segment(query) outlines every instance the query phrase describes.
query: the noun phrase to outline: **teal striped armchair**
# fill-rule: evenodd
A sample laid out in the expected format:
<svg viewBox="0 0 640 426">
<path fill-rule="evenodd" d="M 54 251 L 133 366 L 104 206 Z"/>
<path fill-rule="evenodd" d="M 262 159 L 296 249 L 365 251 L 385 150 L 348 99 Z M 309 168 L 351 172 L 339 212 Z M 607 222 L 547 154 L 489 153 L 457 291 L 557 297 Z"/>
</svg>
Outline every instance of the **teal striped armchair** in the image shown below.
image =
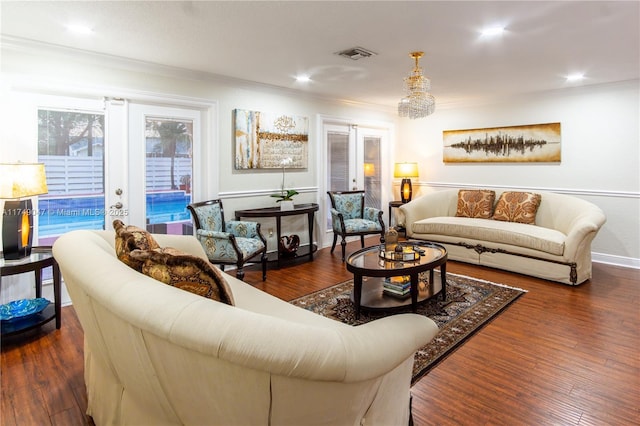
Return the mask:
<svg viewBox="0 0 640 426">
<path fill-rule="evenodd" d="M 266 266 L 267 258 L 266 249 L 267 245 L 266 240 L 260 232 L 260 224 L 256 222 L 242 221 L 231 221 L 225 222 L 222 200 L 210 200 L 188 205 L 187 207 L 191 213 L 196 229 L 196 236 L 203 247 L 211 263 L 220 264 L 223 271 L 226 264 L 237 265 L 236 277 L 242 280 L 244 276 L 244 264 L 259 255 L 262 266 L 263 280 L 266 280 Z"/>
<path fill-rule="evenodd" d="M 376 208 L 364 206 L 365 195 L 365 191 L 361 190 L 357 191 L 328 191 L 332 207 L 331 211 L 333 234 L 332 254 L 334 250 L 337 242 L 338 235 L 342 237 L 341 245 L 342 251 L 342 261 L 345 260 L 346 237 L 351 236 L 360 236 L 361 242 L 361 246 L 364 247 L 364 236 L 372 234 L 380 234 L 380 241 L 384 242 L 385 227 L 382 216 L 383 214 L 382 210 Z"/>
</svg>

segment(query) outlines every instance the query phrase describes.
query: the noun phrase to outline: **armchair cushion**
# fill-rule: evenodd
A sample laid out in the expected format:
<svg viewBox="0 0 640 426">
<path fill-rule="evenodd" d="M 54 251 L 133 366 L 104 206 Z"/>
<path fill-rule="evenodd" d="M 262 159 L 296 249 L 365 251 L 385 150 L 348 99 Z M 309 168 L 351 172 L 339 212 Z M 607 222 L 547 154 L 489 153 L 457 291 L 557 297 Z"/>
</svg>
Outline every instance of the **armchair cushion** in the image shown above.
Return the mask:
<svg viewBox="0 0 640 426">
<path fill-rule="evenodd" d="M 362 195 L 359 193 L 355 193 L 353 194 L 335 194 L 333 197 L 335 204 L 335 209 L 342 214 L 345 220 L 350 219 L 359 218 L 363 218 L 363 211 L 361 210 L 362 202 Z"/>
<path fill-rule="evenodd" d="M 258 238 L 258 222 L 243 221 L 239 221 L 233 220 L 225 223 L 226 227 L 226 231 L 232 234 L 237 237 L 250 238 Z"/>
<path fill-rule="evenodd" d="M 370 231 L 381 231 L 381 227 L 380 223 L 371 220 L 363 219 L 347 219 L 349 220 L 344 220 L 345 230 L 346 233 L 356 233 Z"/>
<path fill-rule="evenodd" d="M 129 255 L 134 259 L 142 264 L 141 272 L 146 275 L 161 282 L 201 296 L 222 302 L 234 306 L 234 299 L 226 281 L 221 272 L 211 264 L 202 259 L 169 247 L 165 248 L 157 248 L 153 250 L 133 250 Z"/>
<path fill-rule="evenodd" d="M 224 221 L 219 202 L 200 206 L 196 209 L 193 209 L 199 220 L 200 226 L 204 229 L 212 231 L 226 231 L 223 228 L 223 223 Z"/>
<path fill-rule="evenodd" d="M 120 220 L 114 220 L 113 225 L 115 232 L 115 249 L 117 258 L 132 268 L 140 272 L 142 267 L 142 262 L 131 257 L 130 254 L 134 249 L 151 250 L 159 248 L 158 244 L 151 234 L 145 230 L 132 225 L 126 225 Z"/>
</svg>

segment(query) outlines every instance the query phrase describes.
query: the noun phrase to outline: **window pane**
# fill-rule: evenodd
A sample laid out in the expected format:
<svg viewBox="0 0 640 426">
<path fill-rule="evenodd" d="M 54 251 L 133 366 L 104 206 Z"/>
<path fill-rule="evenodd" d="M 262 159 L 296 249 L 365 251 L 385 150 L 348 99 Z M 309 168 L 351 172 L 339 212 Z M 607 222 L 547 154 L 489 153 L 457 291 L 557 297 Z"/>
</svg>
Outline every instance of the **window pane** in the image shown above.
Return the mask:
<svg viewBox="0 0 640 426">
<path fill-rule="evenodd" d="M 380 151 L 381 139 L 378 137 L 364 137 L 364 141 L 365 195 L 365 206 L 381 209 L 381 178 L 380 174 L 381 166 Z"/>
<path fill-rule="evenodd" d="M 349 133 L 328 132 L 327 136 L 328 150 L 328 187 L 330 191 L 343 191 L 348 190 L 349 186 Z M 331 206 L 330 202 L 327 202 L 327 230 L 332 228 L 330 210 Z"/>
<path fill-rule="evenodd" d="M 331 191 L 345 191 L 349 189 L 349 133 L 328 133 L 329 157 L 328 171 L 329 183 L 329 187 Z"/>
<path fill-rule="evenodd" d="M 48 194 L 38 197 L 38 207 L 37 224 L 39 245 L 51 245 L 60 235 L 71 230 L 82 229 L 105 229 L 104 190 L 104 113 L 87 113 L 72 111 L 59 111 L 40 109 L 38 113 L 38 160 L 44 163 L 47 177 Z"/>
<path fill-rule="evenodd" d="M 168 234 L 189 235 L 193 233 L 191 218 L 186 206 L 191 203 L 192 165 L 193 121 L 153 117 L 146 117 L 145 141 L 146 147 L 146 176 L 145 180 L 146 194 L 146 216 L 147 228 L 150 232 Z"/>
</svg>

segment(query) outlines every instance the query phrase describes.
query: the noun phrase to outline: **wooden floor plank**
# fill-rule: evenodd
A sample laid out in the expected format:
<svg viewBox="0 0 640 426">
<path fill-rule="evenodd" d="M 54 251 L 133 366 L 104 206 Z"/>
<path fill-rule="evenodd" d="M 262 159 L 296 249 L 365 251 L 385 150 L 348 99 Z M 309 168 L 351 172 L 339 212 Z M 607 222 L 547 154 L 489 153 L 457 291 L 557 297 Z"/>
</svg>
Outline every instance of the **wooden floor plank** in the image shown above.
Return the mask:
<svg viewBox="0 0 640 426">
<path fill-rule="evenodd" d="M 583 285 L 573 287 L 502 271 L 450 261 L 447 271 L 522 288 L 529 291 L 435 367 L 412 387 L 414 420 L 416 425 L 618 425 L 640 425 L 640 310 L 640 271 L 601 264 L 594 264 L 592 279 Z M 87 402 L 83 379 L 83 340 L 82 331 L 72 306 L 63 309 L 63 327 L 58 331 L 50 324 L 31 334 L 3 343 L 1 356 L 2 416 L 2 426 L 33 424 L 44 425 L 85 425 L 89 420 L 84 415 Z M 351 278 L 340 258 L 339 246 L 333 255 L 326 249 L 320 250 L 311 262 L 269 270 L 267 281 L 263 282 L 259 266 L 251 266 L 246 271 L 245 281 L 284 300 L 290 300 Z M 347 244 L 347 252 L 359 249 L 359 242 Z M 374 239 L 368 239 L 367 244 L 375 244 Z"/>
</svg>

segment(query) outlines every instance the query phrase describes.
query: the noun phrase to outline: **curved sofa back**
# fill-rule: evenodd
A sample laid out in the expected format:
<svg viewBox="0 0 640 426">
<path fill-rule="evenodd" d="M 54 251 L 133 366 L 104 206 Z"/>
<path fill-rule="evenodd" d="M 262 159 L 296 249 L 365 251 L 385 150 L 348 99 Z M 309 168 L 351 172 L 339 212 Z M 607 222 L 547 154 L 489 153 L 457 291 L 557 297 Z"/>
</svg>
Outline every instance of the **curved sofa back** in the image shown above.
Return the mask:
<svg viewBox="0 0 640 426">
<path fill-rule="evenodd" d="M 407 391 L 398 398 L 408 398 L 408 380 L 415 350 L 429 341 L 438 330 L 429 318 L 413 315 L 397 315 L 356 327 L 351 327 L 296 307 L 266 294 L 232 277 L 228 278 L 237 306 L 229 306 L 158 282 L 128 267 L 115 256 L 113 231 L 74 231 L 59 237 L 53 250 L 83 329 L 85 338 L 85 378 L 88 396 L 88 414 L 93 416 L 97 424 L 277 424 L 288 418 L 298 422 L 315 409 L 334 413 L 342 424 L 367 414 L 371 417 L 406 416 L 404 408 L 385 414 L 383 401 L 393 400 L 387 387 Z M 194 237 L 154 235 L 161 246 L 170 246 L 198 256 L 204 256 L 201 246 Z M 401 371 L 406 390 L 397 380 L 383 379 L 396 370 Z M 322 424 L 322 418 L 317 418 L 307 424 Z M 392 348 L 384 348 L 384 342 L 391 342 Z"/>
<path fill-rule="evenodd" d="M 557 230 L 568 235 L 579 220 L 589 220 L 599 227 L 606 222 L 606 218 L 602 210 L 591 202 L 569 195 L 540 191 L 530 191 L 541 194 L 541 202 L 536 215 L 536 225 L 543 227 Z M 424 208 L 428 210 L 427 216 L 418 218 L 445 216 L 455 216 L 457 208 L 458 189 L 443 189 L 426 194 L 412 201 L 418 203 L 424 204 Z M 496 195 L 495 204 L 501 195 L 505 190 L 495 189 Z"/>
</svg>

